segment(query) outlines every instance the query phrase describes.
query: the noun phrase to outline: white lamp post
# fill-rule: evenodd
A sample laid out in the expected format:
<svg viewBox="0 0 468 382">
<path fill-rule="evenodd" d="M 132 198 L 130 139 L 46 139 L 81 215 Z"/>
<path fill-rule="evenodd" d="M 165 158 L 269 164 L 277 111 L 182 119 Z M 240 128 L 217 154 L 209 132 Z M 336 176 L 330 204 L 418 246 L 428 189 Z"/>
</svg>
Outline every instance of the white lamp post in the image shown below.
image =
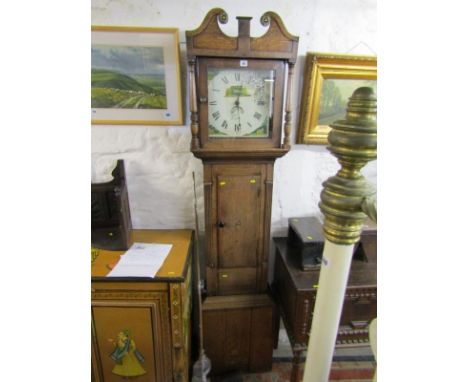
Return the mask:
<svg viewBox="0 0 468 382">
<path fill-rule="evenodd" d="M 325 217 L 324 224 L 325 242 L 316 301 L 315 305 L 304 373 L 303 382 L 327 382 L 332 361 L 333 355 L 352 257 L 354 245 L 359 239 L 364 221 L 369 210 L 367 201 L 375 194 L 375 190 L 359 172 L 369 162 L 377 158 L 377 126 L 376 121 L 377 101 L 372 88 L 358 88 L 353 94 L 348 104 L 346 119 L 337 121 L 331 125 L 332 129 L 328 137 L 330 145 L 328 149 L 337 157 L 341 167 L 337 174 L 325 181 L 319 206 Z"/>
</svg>

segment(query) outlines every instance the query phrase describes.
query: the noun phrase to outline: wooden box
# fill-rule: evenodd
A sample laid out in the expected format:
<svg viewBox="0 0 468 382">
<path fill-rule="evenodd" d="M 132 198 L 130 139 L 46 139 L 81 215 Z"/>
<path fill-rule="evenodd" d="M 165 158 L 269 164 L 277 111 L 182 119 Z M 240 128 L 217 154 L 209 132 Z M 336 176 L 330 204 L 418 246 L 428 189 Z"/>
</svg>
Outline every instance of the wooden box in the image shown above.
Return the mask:
<svg viewBox="0 0 468 382">
<path fill-rule="evenodd" d="M 97 382 L 116 382 L 128 379 L 135 379 L 141 382 L 165 382 L 170 381 L 187 382 L 189 378 L 191 331 L 190 325 L 191 307 L 191 273 L 192 231 L 188 230 L 133 230 L 131 236 L 132 242 L 165 243 L 174 245 L 168 256 L 154 278 L 105 278 L 107 274 L 123 252 L 117 251 L 100 250 L 92 265 L 91 296 L 92 342 L 92 379 Z"/>
<path fill-rule="evenodd" d="M 212 376 L 232 371 L 244 371 L 257 372 L 271 370 L 272 363 L 274 328 L 276 313 L 274 304 L 268 294 L 252 295 L 216 296 L 206 298 L 203 304 L 203 322 L 205 350 L 212 363 Z"/>
<path fill-rule="evenodd" d="M 125 250 L 129 248 L 131 239 L 130 234 L 132 228 L 124 164 L 124 160 L 118 160 L 115 168 L 112 172 L 113 179 L 108 182 L 91 184 L 91 241 L 93 246 L 97 248 L 112 250 Z"/>
<path fill-rule="evenodd" d="M 324 245 L 324 239 L 322 226 L 319 220 L 315 217 L 308 217 L 304 218 L 290 218 L 288 221 L 289 225 L 288 232 L 288 246 L 293 253 L 298 263 L 302 270 L 306 270 L 319 269 Z"/>
<path fill-rule="evenodd" d="M 274 276 L 272 288 L 276 297 L 284 324 L 289 336 L 292 345 L 307 346 L 309 334 L 315 302 L 320 270 L 304 271 L 298 266 L 295 258 L 296 252 L 289 247 L 287 238 L 274 238 L 276 250 Z M 368 341 L 368 323 L 377 316 L 377 285 L 376 262 L 354 258 L 352 264 L 341 317 L 339 333 L 337 340 L 338 344 L 364 343 Z"/>
</svg>

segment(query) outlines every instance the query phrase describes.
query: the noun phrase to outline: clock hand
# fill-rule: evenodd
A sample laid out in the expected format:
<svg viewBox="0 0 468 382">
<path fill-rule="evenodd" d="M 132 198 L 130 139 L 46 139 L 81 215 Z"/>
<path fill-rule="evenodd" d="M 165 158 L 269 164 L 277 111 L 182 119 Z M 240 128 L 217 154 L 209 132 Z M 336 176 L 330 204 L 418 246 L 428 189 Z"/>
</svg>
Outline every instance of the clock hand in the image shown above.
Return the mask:
<svg viewBox="0 0 468 382">
<path fill-rule="evenodd" d="M 240 106 L 240 100 L 239 102 L 240 96 L 237 96 L 237 98 L 235 102 L 235 107 L 234 105 L 233 109 L 237 109 L 236 110 L 239 114 L 240 112 L 244 113 L 244 109 Z"/>
<path fill-rule="evenodd" d="M 239 96 L 237 96 L 237 98 L 235 102 L 234 101 L 234 105 L 231 110 L 231 113 L 235 113 L 233 112 L 238 111 L 239 107 Z"/>
<path fill-rule="evenodd" d="M 240 115 L 239 113 L 240 109 L 243 109 L 238 105 L 240 105 L 239 100 L 239 96 L 237 96 L 237 98 L 235 102 L 234 101 L 234 105 L 231 109 L 231 115 L 232 115 L 237 112 L 238 117 L 236 118 L 240 119 Z M 242 111 L 243 113 L 243 110 Z"/>
<path fill-rule="evenodd" d="M 240 107 L 239 97 L 241 97 L 238 95 L 231 110 L 231 118 L 233 119 L 237 119 L 237 123 L 234 124 L 234 129 L 236 132 L 240 131 L 240 113 L 241 109 L 243 114 L 244 110 Z"/>
<path fill-rule="evenodd" d="M 244 111 L 242 107 L 240 107 L 239 96 L 238 96 L 236 101 L 237 115 L 238 122 L 238 126 L 237 126 L 240 131 L 240 112 L 244 113 Z"/>
</svg>

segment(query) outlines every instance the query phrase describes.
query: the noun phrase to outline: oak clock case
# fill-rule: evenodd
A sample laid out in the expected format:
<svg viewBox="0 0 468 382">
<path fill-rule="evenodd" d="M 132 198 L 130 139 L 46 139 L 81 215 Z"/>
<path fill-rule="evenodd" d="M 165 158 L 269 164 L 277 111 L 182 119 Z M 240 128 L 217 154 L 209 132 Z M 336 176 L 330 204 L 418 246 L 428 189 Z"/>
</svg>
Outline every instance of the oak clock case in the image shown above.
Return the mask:
<svg viewBox="0 0 468 382">
<path fill-rule="evenodd" d="M 289 152 L 291 123 L 291 88 L 294 65 L 297 57 L 298 38 L 287 31 L 278 15 L 267 11 L 260 19 L 261 24 L 269 27 L 261 37 L 250 37 L 250 17 L 238 17 L 238 37 L 226 36 L 219 27 L 229 21 L 226 12 L 218 7 L 208 12 L 200 26 L 194 30 L 186 32 L 187 54 L 189 68 L 192 153 L 203 161 L 203 176 L 205 215 L 205 242 L 206 288 L 208 296 L 202 304 L 206 352 L 212 363 L 212 372 L 216 374 L 236 370 L 262 371 L 271 369 L 273 346 L 273 326 L 276 315 L 275 306 L 268 294 L 268 269 L 274 161 Z"/>
<path fill-rule="evenodd" d="M 189 65 L 191 123 L 192 140 L 191 149 L 194 155 L 203 161 L 204 177 L 206 249 L 205 253 L 207 290 L 210 296 L 221 296 L 237 294 L 265 293 L 268 288 L 267 282 L 274 161 L 288 152 L 290 146 L 291 92 L 293 70 L 297 55 L 298 38 L 287 31 L 280 17 L 273 12 L 266 12 L 260 19 L 261 24 L 269 28 L 261 37 L 250 37 L 250 27 L 251 17 L 238 17 L 238 37 L 224 35 L 219 25 L 227 22 L 228 17 L 224 10 L 217 8 L 208 13 L 198 29 L 186 32 L 187 54 Z"/>
<path fill-rule="evenodd" d="M 281 106 L 283 102 L 283 86 L 285 75 L 285 64 L 281 61 L 245 59 L 214 59 L 206 58 L 199 60 L 199 74 L 200 126 L 207 127 L 201 129 L 200 139 L 202 146 L 207 149 L 221 146 L 226 147 L 238 147 L 242 145 L 243 149 L 259 147 L 259 146 L 271 148 L 278 147 L 280 143 L 281 123 Z"/>
</svg>

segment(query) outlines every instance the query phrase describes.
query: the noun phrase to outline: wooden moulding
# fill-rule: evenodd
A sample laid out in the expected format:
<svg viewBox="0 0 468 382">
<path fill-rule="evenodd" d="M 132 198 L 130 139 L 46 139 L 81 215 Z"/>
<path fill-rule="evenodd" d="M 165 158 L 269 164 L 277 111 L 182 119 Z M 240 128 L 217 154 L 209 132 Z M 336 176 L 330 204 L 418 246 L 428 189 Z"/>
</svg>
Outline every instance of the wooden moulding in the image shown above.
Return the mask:
<svg viewBox="0 0 468 382">
<path fill-rule="evenodd" d="M 207 297 L 203 304 L 203 310 L 206 311 L 221 310 L 238 309 L 256 307 L 267 306 L 271 306 L 272 302 L 269 296 L 265 294 L 258 294 L 254 295 L 252 294 L 250 295 L 240 295 L 218 296 Z"/>
<path fill-rule="evenodd" d="M 250 37 L 250 23 L 251 17 L 237 17 L 239 22 L 238 37 L 231 37 L 223 33 L 219 26 L 219 23 L 225 24 L 228 20 L 228 16 L 224 10 L 220 8 L 213 8 L 206 16 L 202 23 L 197 29 L 190 31 L 186 31 L 187 51 L 189 61 L 198 56 L 225 57 L 232 57 L 282 59 L 286 60 L 290 63 L 295 63 L 297 55 L 298 42 L 299 38 L 290 34 L 285 27 L 280 17 L 275 12 L 266 12 L 260 19 L 261 24 L 269 27 L 266 33 L 258 38 Z"/>
<path fill-rule="evenodd" d="M 255 151 L 249 150 L 228 150 L 224 149 L 212 150 L 206 150 L 200 149 L 196 150 L 192 150 L 193 154 L 198 158 L 205 160 L 218 160 L 222 157 L 226 159 L 245 159 L 260 160 L 275 159 L 283 156 L 290 150 L 283 148 L 280 149 L 276 148 L 272 148 L 270 149 L 256 149 Z"/>
</svg>

